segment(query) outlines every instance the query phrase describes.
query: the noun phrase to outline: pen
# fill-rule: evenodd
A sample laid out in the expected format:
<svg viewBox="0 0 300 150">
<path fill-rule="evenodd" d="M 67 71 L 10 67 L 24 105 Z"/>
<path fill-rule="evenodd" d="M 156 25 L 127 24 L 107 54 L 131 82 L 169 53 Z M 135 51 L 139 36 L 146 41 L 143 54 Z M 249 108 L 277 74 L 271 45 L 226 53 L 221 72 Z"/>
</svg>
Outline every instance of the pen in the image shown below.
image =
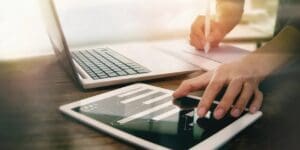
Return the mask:
<svg viewBox="0 0 300 150">
<path fill-rule="evenodd" d="M 210 25 L 211 27 L 210 22 L 210 0 L 206 0 L 206 10 L 205 21 L 204 28 L 205 40 L 205 44 L 204 49 L 205 53 L 208 53 L 210 48 L 210 44 L 208 40 L 209 35 L 210 31 Z"/>
</svg>

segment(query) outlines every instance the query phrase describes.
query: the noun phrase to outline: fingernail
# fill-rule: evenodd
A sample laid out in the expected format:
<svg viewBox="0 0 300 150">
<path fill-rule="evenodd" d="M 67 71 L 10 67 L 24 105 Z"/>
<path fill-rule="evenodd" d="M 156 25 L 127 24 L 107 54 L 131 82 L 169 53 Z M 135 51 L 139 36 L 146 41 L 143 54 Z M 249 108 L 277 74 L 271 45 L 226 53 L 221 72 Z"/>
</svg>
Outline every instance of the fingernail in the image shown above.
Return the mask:
<svg viewBox="0 0 300 150">
<path fill-rule="evenodd" d="M 174 96 L 172 97 L 176 99 L 181 97 L 188 94 L 185 92 L 179 92 L 175 91 L 172 96 Z"/>
<path fill-rule="evenodd" d="M 178 94 L 177 93 L 173 93 L 172 95 L 174 99 L 177 99 L 178 98 Z"/>
<path fill-rule="evenodd" d="M 224 115 L 224 109 L 220 108 L 218 108 L 214 113 L 214 117 L 217 119 L 221 119 Z"/>
<path fill-rule="evenodd" d="M 257 107 L 251 107 L 250 110 L 251 113 L 253 113 L 257 112 Z"/>
<path fill-rule="evenodd" d="M 241 113 L 241 112 L 238 108 L 234 108 L 232 112 L 232 116 L 235 117 L 239 117 Z"/>
<path fill-rule="evenodd" d="M 204 117 L 206 112 L 206 108 L 202 107 L 201 106 L 198 110 L 198 114 L 199 118 L 203 118 Z"/>
</svg>

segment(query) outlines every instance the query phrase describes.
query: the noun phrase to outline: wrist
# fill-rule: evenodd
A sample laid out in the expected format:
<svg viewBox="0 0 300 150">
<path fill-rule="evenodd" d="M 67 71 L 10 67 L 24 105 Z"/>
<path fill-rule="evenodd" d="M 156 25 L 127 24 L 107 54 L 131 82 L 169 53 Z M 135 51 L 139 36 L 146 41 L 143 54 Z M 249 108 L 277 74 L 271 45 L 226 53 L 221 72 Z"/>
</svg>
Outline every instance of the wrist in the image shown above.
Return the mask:
<svg viewBox="0 0 300 150">
<path fill-rule="evenodd" d="M 258 77 L 261 82 L 263 80 L 268 76 L 276 69 L 273 68 L 277 68 L 272 64 L 272 60 L 270 55 L 264 54 L 263 54 L 252 53 L 247 56 L 245 56 L 242 60 L 241 58 L 241 63 L 250 70 L 251 70 L 252 74 Z"/>
<path fill-rule="evenodd" d="M 217 21 L 217 22 L 219 25 L 220 29 L 219 29 L 221 34 L 224 35 L 225 38 L 225 35 L 229 33 L 235 26 L 236 25 L 231 25 L 228 23 L 225 22 L 227 21 L 219 21 L 221 20 Z"/>
<path fill-rule="evenodd" d="M 244 9 L 244 0 L 218 0 L 217 3 L 217 15 L 216 17 L 217 21 L 222 27 L 225 34 L 229 33 L 239 22 L 242 16 Z"/>
</svg>

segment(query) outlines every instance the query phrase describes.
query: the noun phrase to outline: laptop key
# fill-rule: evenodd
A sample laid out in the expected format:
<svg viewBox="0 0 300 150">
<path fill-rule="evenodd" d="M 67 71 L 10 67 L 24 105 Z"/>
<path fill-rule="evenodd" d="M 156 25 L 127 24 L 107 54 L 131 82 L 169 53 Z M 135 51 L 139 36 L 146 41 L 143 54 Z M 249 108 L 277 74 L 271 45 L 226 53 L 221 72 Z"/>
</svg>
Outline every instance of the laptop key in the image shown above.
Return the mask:
<svg viewBox="0 0 300 150">
<path fill-rule="evenodd" d="M 136 72 L 141 73 L 149 73 L 149 71 L 145 70 L 139 70 Z"/>
<path fill-rule="evenodd" d="M 98 76 L 102 79 L 110 77 L 106 75 L 105 75 Z"/>
<path fill-rule="evenodd" d="M 123 71 L 120 71 L 116 73 L 119 74 L 121 76 L 127 75 L 127 73 Z"/>
<path fill-rule="evenodd" d="M 135 74 L 137 73 L 133 70 L 126 70 L 127 73 L 131 75 Z"/>
<path fill-rule="evenodd" d="M 111 77 L 114 77 L 119 76 L 115 73 L 114 73 L 107 74 Z"/>
</svg>

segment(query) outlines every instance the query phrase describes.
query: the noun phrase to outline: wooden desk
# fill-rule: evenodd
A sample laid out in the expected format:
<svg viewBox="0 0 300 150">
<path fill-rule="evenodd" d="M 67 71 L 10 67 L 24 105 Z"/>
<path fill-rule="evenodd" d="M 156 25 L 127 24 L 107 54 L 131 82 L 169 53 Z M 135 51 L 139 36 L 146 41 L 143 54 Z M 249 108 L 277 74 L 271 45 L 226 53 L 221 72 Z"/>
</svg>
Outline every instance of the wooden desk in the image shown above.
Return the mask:
<svg viewBox="0 0 300 150">
<path fill-rule="evenodd" d="M 137 147 L 116 139 L 108 135 L 88 127 L 68 117 L 62 115 L 57 109 L 60 105 L 91 96 L 116 88 L 121 86 L 90 90 L 85 92 L 76 87 L 67 75 L 60 67 L 53 56 L 44 56 L 40 57 L 8 62 L 0 62 L 0 148 L 4 150 L 13 149 L 95 149 L 137 149 Z M 298 109 L 300 102 L 299 97 L 300 86 L 297 77 L 300 73 L 299 72 L 294 76 L 287 78 L 283 75 L 274 76 L 275 81 L 280 81 L 280 84 L 266 81 L 265 86 L 265 99 L 264 116 L 257 122 L 242 132 L 223 147 L 225 149 L 275 149 L 298 148 L 299 142 L 300 125 L 299 120 L 300 109 Z M 175 89 L 186 76 L 181 76 L 161 80 L 149 81 L 147 83 L 158 86 L 171 89 Z M 289 89 L 285 88 L 287 84 Z"/>
</svg>

